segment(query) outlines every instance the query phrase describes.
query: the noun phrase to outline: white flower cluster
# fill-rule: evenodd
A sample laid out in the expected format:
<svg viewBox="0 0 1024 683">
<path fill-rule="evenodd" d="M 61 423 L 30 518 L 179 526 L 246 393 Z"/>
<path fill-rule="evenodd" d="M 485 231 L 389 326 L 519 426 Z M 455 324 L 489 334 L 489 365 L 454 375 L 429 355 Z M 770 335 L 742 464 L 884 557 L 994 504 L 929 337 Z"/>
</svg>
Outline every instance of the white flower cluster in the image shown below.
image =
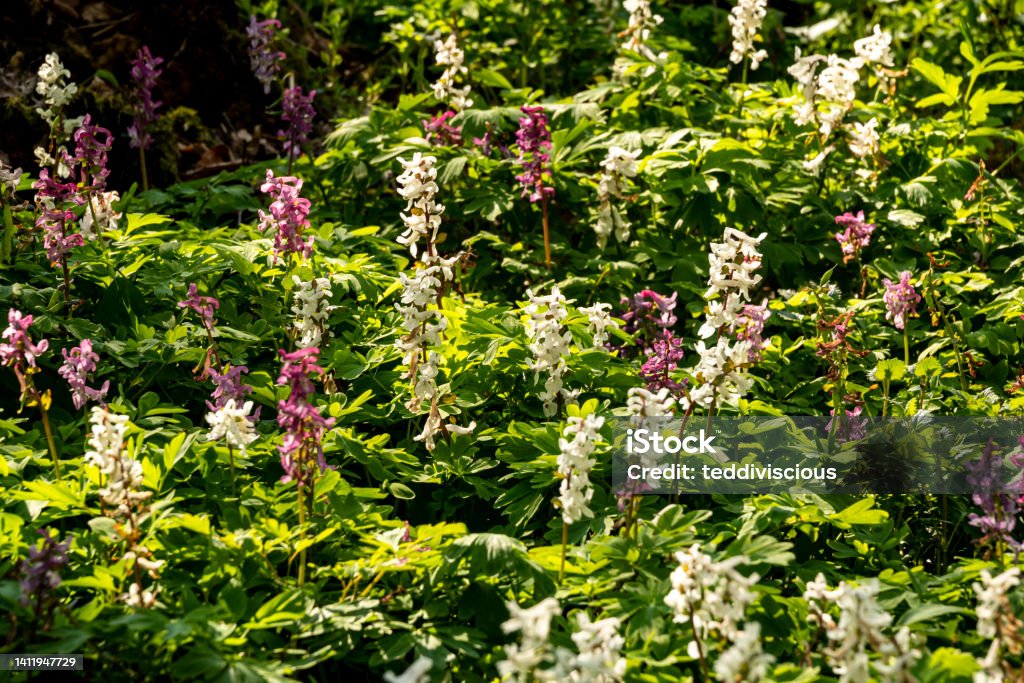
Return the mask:
<svg viewBox="0 0 1024 683">
<path fill-rule="evenodd" d="M 620 655 L 625 641 L 619 633 L 622 622 L 617 618 L 611 617 L 592 622 L 586 612 L 578 612 L 577 617 L 578 630 L 573 633 L 571 637 L 578 650 L 578 654 L 567 652 L 561 647 L 556 657 L 557 662 L 552 680 L 574 683 L 616 683 L 622 680 L 626 670 L 626 659 Z"/>
<path fill-rule="evenodd" d="M 828 590 L 823 574 L 818 574 L 815 580 L 807 584 L 804 595 L 809 605 L 809 620 L 823 629 L 830 643 L 825 654 L 834 672 L 839 675 L 839 683 L 852 683 L 867 680 L 872 677 L 870 651 L 883 656 L 874 663 L 875 672 L 883 683 L 913 680 L 906 675 L 921 653 L 912 647 L 910 630 L 903 626 L 892 638 L 885 633 L 893 618 L 876 602 L 880 587 L 877 579 L 871 579 L 853 587 L 843 582 L 833 590 Z M 829 603 L 837 605 L 841 611 L 838 623 L 825 609 Z"/>
<path fill-rule="evenodd" d="M 592 517 L 593 513 L 588 506 L 594 492 L 588 475 L 596 462 L 591 456 L 600 437 L 599 431 L 604 423 L 604 418 L 589 414 L 585 418 L 569 417 L 562 436 L 559 440 L 558 473 L 562 477 L 559 499 L 563 520 L 567 524 L 571 524 L 585 517 Z"/>
<path fill-rule="evenodd" d="M 152 493 L 139 491 L 143 478 L 141 463 L 123 454 L 124 443 L 128 428 L 128 416 L 111 413 L 106 407 L 97 406 L 92 408 L 90 417 L 91 429 L 88 441 L 89 448 L 84 455 L 86 463 L 95 465 L 106 478 L 106 485 L 98 491 L 102 501 L 116 510 L 118 514 L 129 514 L 131 503 L 148 499 Z"/>
<path fill-rule="evenodd" d="M 572 340 L 571 333 L 563 327 L 563 322 L 567 317 L 566 305 L 568 302 L 555 285 L 549 295 L 535 295 L 528 289 L 527 294 L 530 302 L 524 309 L 529 318 L 525 325 L 530 342 L 529 347 L 535 357 L 529 364 L 534 373 L 535 382 L 539 379 L 542 373 L 546 374 L 543 390 L 540 395 L 542 402 L 545 416 L 552 417 L 557 413 L 559 399 L 566 403 L 574 400 L 576 392 L 565 391 L 562 377 L 567 368 L 566 361 Z"/>
<path fill-rule="evenodd" d="M 588 330 L 593 338 L 593 347 L 599 349 L 603 348 L 608 341 L 609 337 L 608 331 L 619 328 L 619 323 L 608 314 L 611 309 L 611 304 L 598 302 L 592 306 L 578 308 L 579 312 L 588 316 Z"/>
<path fill-rule="evenodd" d="M 92 241 L 100 237 L 105 231 L 117 229 L 119 219 L 124 215 L 114 210 L 113 203 L 120 200 L 119 193 L 115 191 L 109 191 L 92 195 L 80 221 L 81 233 L 85 239 Z"/>
<path fill-rule="evenodd" d="M 740 315 L 745 304 L 751 301 L 751 292 L 763 279 L 756 271 L 761 267 L 761 256 L 757 247 L 765 236 L 765 232 L 754 238 L 734 228 L 726 228 L 722 243 L 712 243 L 709 258 L 709 288 L 704 296 L 709 300 L 706 318 L 698 333 L 702 338 L 695 347 L 700 359 L 692 372 L 698 383 L 689 394 L 691 404 L 709 408 L 714 404 L 733 404 L 749 390 L 752 381 L 744 370 L 750 359 L 750 343 L 745 340 L 732 340 L 725 332 L 734 332 L 741 323 Z M 717 334 L 717 340 L 709 347 L 703 340 Z"/>
<path fill-rule="evenodd" d="M 464 52 L 459 48 L 456 34 L 452 32 L 444 41 L 436 40 L 434 45 L 436 65 L 446 67 L 438 80 L 432 87 L 434 95 L 439 101 L 449 104 L 453 110 L 459 111 L 470 108 L 474 101 L 468 98 L 471 88 L 468 84 L 460 88 L 456 84 L 457 80 L 467 74 L 467 69 L 464 65 Z"/>
<path fill-rule="evenodd" d="M 876 117 L 872 117 L 867 123 L 863 124 L 857 122 L 853 122 L 850 138 L 848 145 L 852 154 L 859 158 L 871 157 L 877 154 L 880 148 L 880 138 L 877 129 L 878 121 Z"/>
<path fill-rule="evenodd" d="M 396 674 L 389 672 L 384 672 L 383 677 L 385 683 L 426 683 L 429 679 L 429 673 L 433 666 L 433 661 L 424 656 L 420 656 L 406 671 L 401 674 Z"/>
<path fill-rule="evenodd" d="M 235 399 L 231 398 L 220 408 L 207 414 L 206 420 L 210 426 L 210 431 L 207 436 L 207 440 L 211 441 L 224 440 L 228 445 L 239 449 L 244 458 L 246 454 L 248 445 L 254 441 L 258 436 L 250 416 L 252 412 L 253 401 L 245 401 L 241 406 L 237 406 Z"/>
<path fill-rule="evenodd" d="M 496 665 L 502 681 L 508 681 L 527 683 L 544 679 L 539 669 L 548 659 L 551 652 L 549 641 L 551 621 L 553 617 L 561 613 L 561 608 L 556 598 L 547 598 L 529 608 L 522 608 L 515 602 L 507 602 L 510 617 L 502 625 L 502 630 L 507 634 L 519 632 L 521 642 L 510 644 L 505 647 L 505 659 Z"/>
<path fill-rule="evenodd" d="M 659 57 L 655 55 L 646 45 L 652 29 L 663 22 L 663 17 L 652 12 L 650 0 L 623 0 L 623 8 L 629 12 L 628 27 L 624 33 L 626 40 L 621 46 L 623 50 L 631 51 L 639 54 L 650 61 L 658 61 Z"/>
<path fill-rule="evenodd" d="M 757 70 L 761 62 L 767 58 L 768 54 L 764 49 L 754 50 L 754 44 L 766 14 L 767 0 L 739 0 L 733 8 L 728 19 L 731 27 L 733 38 L 733 44 L 730 59 L 735 64 L 741 63 L 745 57 L 750 57 L 750 66 L 751 70 Z"/>
<path fill-rule="evenodd" d="M 435 449 L 437 433 L 468 434 L 475 428 L 475 421 L 465 428 L 444 423 L 438 405 L 438 391 L 437 378 L 443 357 L 437 351 L 448 324 L 440 302 L 446 285 L 455 280 L 455 268 L 462 254 L 447 259 L 438 255 L 434 244 L 440 224 L 444 206 L 434 201 L 438 188 L 436 181 L 436 158 L 415 153 L 411 160 L 400 159 L 404 172 L 398 177 L 399 193 L 408 203 L 402 217 L 407 229 L 396 241 L 410 248 L 411 256 L 420 258 L 411 277 L 400 273 L 403 289 L 397 309 L 402 313 L 405 335 L 395 344 L 403 351 L 403 363 L 409 367 L 408 378 L 413 381 L 413 391 L 407 406 L 412 412 L 418 412 L 423 401 L 430 401 L 431 406 L 422 431 L 414 440 L 424 442 L 430 452 Z M 428 240 L 422 255 L 417 243 L 422 236 Z"/>
<path fill-rule="evenodd" d="M 1009 593 L 1021 583 L 1021 570 L 1017 567 L 1013 567 L 993 577 L 988 570 L 982 570 L 979 581 L 972 586 L 978 600 L 976 610 L 978 635 L 992 640 L 985 658 L 980 662 L 982 670 L 974 674 L 974 683 L 1003 683 L 1007 680 L 1002 665 L 1002 651 L 1004 647 L 1019 647 L 1024 625 L 1014 614 L 1009 601 Z"/>
<path fill-rule="evenodd" d="M 68 83 L 64 80 L 70 78 L 71 74 L 63 65 L 57 53 L 50 53 L 45 58 L 38 72 L 38 80 L 35 91 L 44 98 L 44 106 L 36 108 L 36 112 L 47 122 L 53 123 L 66 105 L 70 102 L 77 92 L 77 85 L 72 82 Z"/>
<path fill-rule="evenodd" d="M 599 205 L 597 219 L 594 228 L 599 248 L 604 249 L 610 236 L 614 233 L 619 242 L 624 243 L 629 241 L 631 224 L 625 221 L 617 207 L 612 204 L 612 199 L 622 199 L 627 188 L 624 179 L 636 177 L 638 171 L 637 154 L 613 145 L 608 151 L 606 158 L 601 163 L 602 170 L 598 188 Z"/>
<path fill-rule="evenodd" d="M 739 680 L 748 683 L 758 683 L 768 675 L 768 668 L 774 661 L 774 656 L 763 652 L 761 642 L 760 624 L 756 622 L 748 622 L 735 638 L 732 645 L 721 654 L 715 662 L 714 669 L 716 677 L 720 683 L 734 683 Z"/>
<path fill-rule="evenodd" d="M 8 192 L 12 194 L 16 191 L 21 179 L 23 173 L 21 168 L 14 168 L 8 167 L 0 160 L 0 185 Z M 3 201 L 3 192 L 0 192 L 0 201 Z"/>
<path fill-rule="evenodd" d="M 294 329 L 298 346 L 302 348 L 316 347 L 321 344 L 328 315 L 332 308 L 329 303 L 332 292 L 330 280 L 326 278 L 315 278 L 307 282 L 295 274 L 292 278 L 295 285 L 291 310 L 295 315 Z"/>
<path fill-rule="evenodd" d="M 800 49 L 796 49 L 795 62 L 787 71 L 793 76 L 801 90 L 802 101 L 796 105 L 795 120 L 798 125 L 817 124 L 820 131 L 826 138 L 836 129 L 856 99 L 856 87 L 860 78 L 860 70 L 866 65 L 893 66 L 893 58 L 890 47 L 893 36 L 876 25 L 872 36 L 856 41 L 854 45 L 856 56 L 846 59 L 834 54 L 801 56 Z"/>
<path fill-rule="evenodd" d="M 659 418 L 672 416 L 676 402 L 667 387 L 662 388 L 655 393 L 643 387 L 633 387 L 628 390 L 627 399 L 628 426 L 634 429 L 647 428 L 649 418 Z M 648 453 L 639 454 L 640 465 L 647 467 L 653 467 L 658 465 L 660 454 L 654 453 L 655 449 L 648 449 Z"/>
<path fill-rule="evenodd" d="M 744 619 L 746 609 L 755 596 L 749 588 L 757 583 L 759 576 L 755 574 L 745 577 L 735 569 L 747 561 L 743 556 L 736 556 L 717 562 L 701 550 L 698 542 L 687 550 L 675 553 L 678 565 L 669 578 L 673 587 L 663 601 L 675 612 L 674 622 L 691 624 L 695 637 L 688 646 L 689 657 L 698 658 L 700 650 L 697 639 L 704 644 L 713 637 L 722 638 L 734 643 L 741 638 L 739 625 Z"/>
<path fill-rule="evenodd" d="M 445 207 L 433 201 L 439 189 L 437 183 L 436 157 L 423 155 L 417 151 L 409 161 L 399 157 L 398 161 L 403 165 L 403 173 L 397 177 L 399 195 L 407 201 L 406 210 L 400 215 L 407 230 L 396 240 L 401 244 L 409 247 L 411 255 L 415 258 L 419 255 L 418 241 L 425 237 L 428 242 L 428 252 L 432 254 L 433 244 L 436 239 Z"/>
</svg>

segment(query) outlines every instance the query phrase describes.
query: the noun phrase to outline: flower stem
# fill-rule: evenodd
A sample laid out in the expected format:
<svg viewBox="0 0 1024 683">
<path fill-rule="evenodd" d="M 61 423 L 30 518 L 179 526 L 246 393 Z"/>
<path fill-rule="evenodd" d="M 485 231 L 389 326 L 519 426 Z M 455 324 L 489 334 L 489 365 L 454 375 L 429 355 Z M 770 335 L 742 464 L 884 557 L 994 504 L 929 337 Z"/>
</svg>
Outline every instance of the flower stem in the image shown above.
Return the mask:
<svg viewBox="0 0 1024 683">
<path fill-rule="evenodd" d="M 142 179 L 143 191 L 148 191 L 149 187 L 147 168 L 146 162 L 145 149 L 140 145 L 139 149 L 140 161 L 141 175 Z"/>
<path fill-rule="evenodd" d="M 59 481 L 62 478 L 57 451 L 55 445 L 49 420 L 46 408 L 41 403 L 39 407 L 45 434 L 47 439 L 49 449 L 54 462 L 55 473 Z"/>
<path fill-rule="evenodd" d="M 546 195 L 542 195 L 542 212 L 543 232 L 545 252 L 545 261 L 547 269 L 550 271 L 552 267 L 551 253 L 549 231 L 549 226 L 548 209 L 547 205 L 548 201 Z"/>
<path fill-rule="evenodd" d="M 300 532 L 300 544 L 304 539 L 305 533 L 306 511 L 304 503 L 304 485 L 300 476 L 298 483 L 298 505 Z M 300 551 L 298 571 L 298 583 L 299 589 L 303 587 L 305 580 L 306 550 L 304 546 Z M 300 467 L 303 465 L 302 460 L 300 459 Z"/>
<path fill-rule="evenodd" d="M 559 583 L 561 584 L 564 578 L 565 565 L 567 552 L 568 536 L 568 532 L 569 528 L 568 523 L 563 520 L 562 535 L 562 545 L 560 566 L 559 575 Z"/>
<path fill-rule="evenodd" d="M 232 497 L 237 498 L 236 480 L 235 471 L 235 464 L 232 445 L 228 443 L 229 460 L 232 492 Z"/>
<path fill-rule="evenodd" d="M 905 325 L 903 331 L 904 353 L 904 360 L 907 367 L 909 370 L 910 363 L 909 340 L 909 334 Z"/>
</svg>

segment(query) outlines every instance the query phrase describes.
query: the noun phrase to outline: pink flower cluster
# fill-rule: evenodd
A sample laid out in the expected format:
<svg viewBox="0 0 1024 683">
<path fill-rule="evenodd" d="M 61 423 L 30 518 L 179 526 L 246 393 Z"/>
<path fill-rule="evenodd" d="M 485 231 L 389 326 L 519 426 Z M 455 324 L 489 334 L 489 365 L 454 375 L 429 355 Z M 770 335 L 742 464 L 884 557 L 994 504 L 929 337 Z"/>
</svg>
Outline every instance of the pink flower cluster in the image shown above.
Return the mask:
<svg viewBox="0 0 1024 683">
<path fill-rule="evenodd" d="M 321 472 L 329 468 L 324 458 L 322 439 L 325 430 L 333 426 L 334 418 L 324 418 L 310 400 L 315 391 L 311 376 L 321 376 L 324 370 L 316 364 L 319 352 L 318 347 L 309 347 L 290 352 L 278 350 L 284 364 L 276 384 L 290 387 L 289 399 L 279 401 L 277 423 L 285 432 L 284 442 L 279 447 L 281 463 L 285 473 L 281 480 L 284 484 L 295 480 L 301 487 L 305 482 L 307 458 L 314 453 Z"/>
<path fill-rule="evenodd" d="M 676 324 L 677 320 L 674 311 L 677 304 L 678 293 L 674 291 L 671 296 L 666 297 L 648 289 L 645 289 L 631 297 L 623 297 L 621 303 L 628 309 L 619 316 L 625 323 L 624 331 L 630 334 L 640 334 L 645 337 L 650 338 L 660 335 L 662 330 L 668 330 Z"/>
<path fill-rule="evenodd" d="M 215 313 L 219 308 L 219 301 L 213 297 L 199 295 L 196 283 L 190 283 L 186 300 L 177 302 L 178 307 L 191 309 L 201 317 L 204 327 L 212 334 L 215 323 Z"/>
<path fill-rule="evenodd" d="M 671 379 L 670 375 L 683 360 L 682 339 L 675 336 L 671 328 L 676 324 L 677 318 L 674 312 L 677 302 L 678 292 L 667 297 L 645 288 L 631 297 L 623 297 L 621 302 L 628 309 L 619 316 L 625 323 L 624 331 L 637 337 L 637 343 L 646 357 L 639 371 L 649 390 L 656 392 L 665 387 L 675 394 L 682 392 L 685 385 Z"/>
<path fill-rule="evenodd" d="M 439 115 L 434 117 L 429 121 L 422 121 L 426 134 L 426 138 L 428 142 L 435 145 L 448 146 L 460 146 L 463 141 L 461 135 L 462 131 L 461 127 L 451 125 L 448 122 L 457 115 L 455 111 L 446 111 Z"/>
<path fill-rule="evenodd" d="M 264 87 L 264 93 L 269 95 L 274 77 L 280 69 L 280 62 L 286 58 L 286 53 L 272 49 L 276 30 L 281 27 L 281 23 L 275 19 L 257 20 L 256 16 L 251 16 L 246 32 L 250 40 L 249 53 L 251 65 L 256 78 Z"/>
<path fill-rule="evenodd" d="M 272 170 L 267 169 L 266 181 L 261 187 L 262 192 L 271 196 L 274 200 L 270 206 L 270 213 L 259 210 L 261 232 L 272 228 L 276 230 L 274 241 L 275 258 L 282 252 L 297 253 L 307 258 L 312 252 L 313 238 L 303 241 L 302 231 L 309 226 L 308 216 L 311 206 L 310 200 L 298 196 L 304 182 L 300 178 L 288 176 L 275 177 Z"/>
<path fill-rule="evenodd" d="M 555 189 L 544 181 L 550 182 L 551 176 L 548 166 L 550 162 L 551 139 L 548 119 L 542 106 L 532 106 L 522 105 L 521 110 L 525 116 L 520 119 L 520 127 L 516 133 L 519 150 L 518 161 L 524 171 L 515 178 L 523 185 L 522 196 L 529 198 L 532 204 L 555 195 Z"/>
<path fill-rule="evenodd" d="M 106 186 L 106 181 L 110 172 L 107 166 L 108 162 L 108 155 L 113 143 L 113 136 L 109 130 L 101 126 L 92 124 L 90 115 L 86 115 L 83 119 L 81 126 L 74 132 L 75 150 L 74 162 L 81 168 L 81 181 L 84 187 L 95 193 L 102 192 Z"/>
<path fill-rule="evenodd" d="M 312 105 L 317 91 L 312 89 L 308 94 L 304 94 L 300 85 L 285 90 L 282 102 L 282 119 L 287 125 L 287 129 L 278 131 L 278 136 L 283 142 L 283 150 L 288 159 L 295 159 L 301 154 L 303 147 L 309 145 L 309 135 L 313 129 L 313 120 L 316 116 L 316 112 Z"/>
<path fill-rule="evenodd" d="M 843 232 L 835 233 L 835 238 L 840 245 L 844 256 L 844 263 L 854 260 L 862 249 L 869 245 L 871 236 L 876 226 L 865 221 L 864 211 L 859 211 L 856 216 L 849 212 L 835 217 L 836 224 L 844 228 Z"/>
<path fill-rule="evenodd" d="M 656 392 L 663 388 L 667 388 L 674 393 L 680 392 L 685 385 L 671 379 L 670 375 L 684 358 L 682 347 L 682 339 L 674 336 L 671 331 L 665 331 L 664 336 L 654 341 L 647 351 L 647 357 L 640 370 L 640 374 L 650 391 Z"/>
<path fill-rule="evenodd" d="M 157 109 L 162 105 L 162 101 L 154 100 L 153 93 L 157 79 L 164 71 L 158 67 L 165 61 L 159 57 L 153 57 L 148 46 L 143 46 L 138 52 L 136 57 L 132 62 L 130 73 L 136 85 L 136 114 L 133 122 L 128 131 L 131 147 L 136 148 L 148 149 L 152 142 L 151 130 L 157 119 Z"/>
<path fill-rule="evenodd" d="M 50 175 L 49 168 L 40 170 L 39 178 L 32 186 L 37 191 L 36 201 L 40 208 L 40 213 L 34 224 L 43 231 L 44 247 L 52 265 L 58 265 L 73 247 L 84 245 L 84 239 L 80 233 L 68 234 L 68 225 L 74 221 L 74 213 L 67 206 L 69 202 L 82 203 L 75 183 L 62 183 L 53 179 Z"/>
<path fill-rule="evenodd" d="M 736 333 L 737 341 L 747 341 L 749 345 L 748 355 L 750 362 L 756 362 L 760 360 L 764 343 L 763 334 L 765 322 L 770 316 L 767 304 L 758 305 L 746 304 L 741 310 L 739 316 L 739 323 Z"/>
<path fill-rule="evenodd" d="M 886 278 L 883 282 L 886 289 L 883 299 L 887 309 L 886 318 L 891 321 L 897 329 L 904 330 L 907 316 L 916 313 L 916 305 L 921 301 L 921 297 L 910 282 L 911 276 L 910 271 L 903 271 L 898 282 L 894 282 Z"/>
<path fill-rule="evenodd" d="M 101 388 L 95 389 L 87 386 L 88 376 L 97 369 L 99 357 L 93 350 L 91 339 L 83 339 L 77 347 L 73 347 L 69 353 L 68 349 L 61 350 L 65 361 L 58 370 L 58 374 L 67 381 L 71 389 L 72 399 L 76 409 L 82 409 L 88 400 L 103 401 L 109 389 L 110 384 L 109 380 L 105 381 Z"/>
<path fill-rule="evenodd" d="M 27 332 L 33 321 L 33 316 L 29 315 L 25 316 L 19 311 L 12 308 L 8 314 L 9 325 L 2 334 L 2 338 L 7 341 L 0 343 L 0 364 L 12 368 L 19 382 L 21 399 L 32 398 L 35 394 L 30 374 L 38 367 L 36 361 L 39 356 L 47 351 L 49 347 L 48 341 L 44 339 L 35 344 Z"/>
</svg>

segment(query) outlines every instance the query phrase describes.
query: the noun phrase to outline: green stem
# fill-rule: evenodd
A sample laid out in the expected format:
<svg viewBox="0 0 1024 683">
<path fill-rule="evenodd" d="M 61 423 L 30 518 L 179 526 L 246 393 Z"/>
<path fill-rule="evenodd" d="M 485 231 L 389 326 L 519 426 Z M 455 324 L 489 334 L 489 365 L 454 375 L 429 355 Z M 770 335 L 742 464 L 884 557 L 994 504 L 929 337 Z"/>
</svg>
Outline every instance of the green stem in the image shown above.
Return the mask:
<svg viewBox="0 0 1024 683">
<path fill-rule="evenodd" d="M 143 191 L 148 191 L 149 185 L 146 161 L 145 150 L 140 144 L 139 151 L 141 172 Z"/>
<path fill-rule="evenodd" d="M 54 463 L 55 473 L 58 480 L 62 479 L 58 456 L 46 408 L 41 403 L 39 407 L 45 434 L 47 439 L 49 449 Z"/>
<path fill-rule="evenodd" d="M 543 231 L 545 254 L 545 263 L 548 270 L 550 271 L 552 267 L 551 252 L 549 232 L 549 224 L 547 202 L 547 196 L 542 194 L 542 211 Z"/>
<path fill-rule="evenodd" d="M 904 351 L 904 358 L 905 364 L 909 372 L 910 363 L 909 340 L 909 334 L 906 325 L 904 325 L 903 333 Z"/>
<path fill-rule="evenodd" d="M 568 523 L 563 520 L 562 535 L 562 545 L 560 566 L 559 575 L 559 583 L 561 584 L 564 578 L 565 565 L 567 552 L 568 536 L 568 532 L 569 528 Z"/>
</svg>

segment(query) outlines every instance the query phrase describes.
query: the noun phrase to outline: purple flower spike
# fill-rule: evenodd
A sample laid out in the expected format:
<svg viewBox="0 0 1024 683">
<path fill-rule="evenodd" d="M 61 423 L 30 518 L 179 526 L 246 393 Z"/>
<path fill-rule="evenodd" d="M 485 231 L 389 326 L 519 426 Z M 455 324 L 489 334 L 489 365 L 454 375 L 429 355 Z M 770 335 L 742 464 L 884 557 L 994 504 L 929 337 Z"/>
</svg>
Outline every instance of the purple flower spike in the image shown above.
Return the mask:
<svg viewBox="0 0 1024 683">
<path fill-rule="evenodd" d="M 77 410 L 83 408 L 88 400 L 100 402 L 104 399 L 109 389 L 110 382 L 106 380 L 100 389 L 94 389 L 87 386 L 88 375 L 96 370 L 99 357 L 93 350 L 91 339 L 83 339 L 77 347 L 73 347 L 70 352 L 66 349 L 61 350 L 65 361 L 58 370 L 58 374 L 68 382 L 71 390 L 73 402 Z"/>
<path fill-rule="evenodd" d="M 876 226 L 865 221 L 864 211 L 859 211 L 856 216 L 848 212 L 835 218 L 836 224 L 844 228 L 843 232 L 835 233 L 835 238 L 840 245 L 844 256 L 844 264 L 856 259 L 861 250 L 870 244 L 870 238 Z"/>
<path fill-rule="evenodd" d="M 312 105 L 317 91 L 312 89 L 308 94 L 304 94 L 301 87 L 297 86 L 285 90 L 282 103 L 282 119 L 287 125 L 287 129 L 278 131 L 278 137 L 283 140 L 283 150 L 288 159 L 296 159 L 301 153 L 303 148 L 309 144 L 309 136 L 313 129 L 312 123 L 317 113 Z"/>
<path fill-rule="evenodd" d="M 74 133 L 74 140 L 76 144 L 74 162 L 81 168 L 81 183 L 95 193 L 102 192 L 106 186 L 106 181 L 110 172 L 107 167 L 108 161 L 108 155 L 113 143 L 113 136 L 108 129 L 91 123 L 91 116 L 86 114 L 81 125 Z"/>
<path fill-rule="evenodd" d="M 887 309 L 886 318 L 891 321 L 897 329 L 901 330 L 905 329 L 906 319 L 908 315 L 916 314 L 916 305 L 921 301 L 921 297 L 910 283 L 911 274 L 908 270 L 901 273 L 899 282 L 895 283 L 886 278 L 883 282 L 886 289 L 883 299 Z"/>
<path fill-rule="evenodd" d="M 429 121 L 423 121 L 427 141 L 434 145 L 451 146 L 459 146 L 462 144 L 461 127 L 453 126 L 447 123 L 456 116 L 456 112 L 452 111 L 447 111 L 434 117 Z"/>
<path fill-rule="evenodd" d="M 194 283 L 190 283 L 186 300 L 177 302 L 178 307 L 190 309 L 199 315 L 203 321 L 204 327 L 212 333 L 215 323 L 215 313 L 219 308 L 219 301 L 213 297 L 198 295 L 197 285 Z"/>
<path fill-rule="evenodd" d="M 8 318 L 9 324 L 2 334 L 2 338 L 8 341 L 0 343 L 0 361 L 3 365 L 18 368 L 37 367 L 36 359 L 49 349 L 48 340 L 42 340 L 35 344 L 27 332 L 33 321 L 33 315 L 24 315 L 16 309 L 9 309 Z"/>
<path fill-rule="evenodd" d="M 157 109 L 162 105 L 162 101 L 154 100 L 153 93 L 157 79 L 164 71 L 158 67 L 165 61 L 161 58 L 152 56 L 148 46 L 144 46 L 138 51 L 136 59 L 132 61 L 131 76 L 136 86 L 135 118 L 128 130 L 131 147 L 136 148 L 148 149 L 152 142 L 151 130 L 157 119 Z"/>
<path fill-rule="evenodd" d="M 275 177 L 272 170 L 267 169 L 266 181 L 261 187 L 262 192 L 271 196 L 274 200 L 270 206 L 270 213 L 259 210 L 260 231 L 275 229 L 274 244 L 275 259 L 282 252 L 297 253 L 305 257 L 311 256 L 313 245 L 313 238 L 303 241 L 302 234 L 304 229 L 309 227 L 308 215 L 311 207 L 310 200 L 298 196 L 304 181 L 295 177 L 287 176 Z"/>
<path fill-rule="evenodd" d="M 321 376 L 324 371 L 316 363 L 319 352 L 318 347 L 307 347 L 293 352 L 279 351 L 283 364 L 277 384 L 290 387 L 289 399 L 279 401 L 277 422 L 285 431 L 284 441 L 278 449 L 281 455 L 281 463 L 285 473 L 281 480 L 284 484 L 295 480 L 300 487 L 305 484 L 306 470 L 309 457 L 315 454 L 317 465 L 321 472 L 330 468 L 326 462 L 322 447 L 323 433 L 334 424 L 333 418 L 324 418 L 310 400 L 315 391 L 311 376 Z"/>
<path fill-rule="evenodd" d="M 269 95 L 274 77 L 280 70 L 280 62 L 286 58 L 286 53 L 272 50 L 276 30 L 281 28 L 281 23 L 275 19 L 257 20 L 256 16 L 251 16 L 246 32 L 250 40 L 249 53 L 251 65 L 256 78 L 264 87 L 264 93 Z"/>
<path fill-rule="evenodd" d="M 76 204 L 84 203 L 75 183 L 62 183 L 53 179 L 48 169 L 42 169 L 33 187 L 37 191 L 36 202 L 40 209 L 40 214 L 35 223 L 43 232 L 44 247 L 52 265 L 57 265 L 73 248 L 84 244 L 83 235 L 76 233 L 68 234 L 68 225 L 74 222 L 74 214 L 67 205 L 72 202 Z"/>
<path fill-rule="evenodd" d="M 529 197 L 531 204 L 554 196 L 556 190 L 550 186 L 551 176 L 549 165 L 550 161 L 551 138 L 546 115 L 542 106 L 524 106 L 520 109 L 525 116 L 520 119 L 520 129 L 515 133 L 520 152 L 518 161 L 524 171 L 515 178 L 523 185 L 522 196 Z"/>
<path fill-rule="evenodd" d="M 28 558 L 22 560 L 19 567 L 22 577 L 20 581 L 20 602 L 24 606 L 36 605 L 39 610 L 47 602 L 61 582 L 60 570 L 68 564 L 67 552 L 72 544 L 70 535 L 61 544 L 54 541 L 44 529 L 36 530 L 43 538 L 43 545 L 30 548 Z"/>
</svg>

